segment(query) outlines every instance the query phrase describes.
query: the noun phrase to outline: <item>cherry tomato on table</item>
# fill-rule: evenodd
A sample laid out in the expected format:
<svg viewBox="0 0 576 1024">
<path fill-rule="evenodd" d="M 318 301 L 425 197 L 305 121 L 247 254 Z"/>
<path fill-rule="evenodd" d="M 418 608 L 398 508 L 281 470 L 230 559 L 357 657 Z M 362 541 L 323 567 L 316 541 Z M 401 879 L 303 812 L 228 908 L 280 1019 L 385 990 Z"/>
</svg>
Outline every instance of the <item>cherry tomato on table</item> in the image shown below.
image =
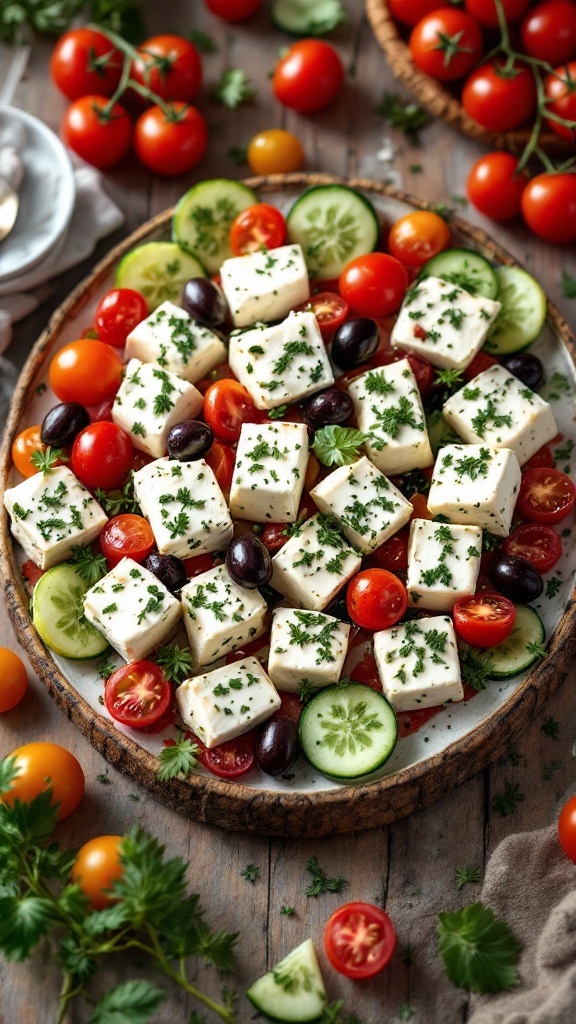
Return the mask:
<svg viewBox="0 0 576 1024">
<path fill-rule="evenodd" d="M 202 114 L 192 105 L 180 102 L 173 102 L 163 109 L 158 106 L 152 106 L 139 117 L 134 130 L 134 147 L 138 157 L 143 164 L 154 172 L 168 177 L 182 174 L 192 169 L 204 156 L 208 143 L 208 129 Z"/>
<path fill-rule="evenodd" d="M 576 57 L 576 6 L 569 0 L 547 0 L 529 11 L 522 23 L 521 34 L 523 49 L 529 55 L 554 66 L 570 60 Z"/>
<path fill-rule="evenodd" d="M 66 345 L 56 353 L 51 362 L 49 372 L 49 383 L 56 396 L 63 402 L 77 402 L 83 405 L 99 405 L 115 395 L 121 383 L 123 368 L 120 358 L 111 346 L 100 341 L 82 339 Z"/>
<path fill-rule="evenodd" d="M 576 795 L 568 800 L 562 809 L 559 817 L 558 824 L 559 842 L 564 852 L 569 859 L 576 863 Z"/>
<path fill-rule="evenodd" d="M 235 778 L 248 772 L 254 764 L 254 743 L 249 733 L 245 735 L 226 742 L 210 749 L 206 748 L 202 751 L 201 762 L 211 773 L 221 778 L 229 779 Z"/>
<path fill-rule="evenodd" d="M 498 28 L 499 24 L 498 13 L 495 0 L 465 0 L 465 9 L 481 26 L 488 28 Z M 503 12 L 507 23 L 509 24 L 521 18 L 528 8 L 530 0 L 500 0 Z"/>
<path fill-rule="evenodd" d="M 143 320 L 148 316 L 148 305 L 143 295 L 134 289 L 123 288 L 112 290 L 101 298 L 95 312 L 95 326 L 100 340 L 115 347 L 121 347 L 125 345 L 128 334 Z"/>
<path fill-rule="evenodd" d="M 64 33 L 55 45 L 50 61 L 50 76 L 57 88 L 70 100 L 76 100 L 88 94 L 99 94 L 110 98 L 119 84 L 123 65 L 123 55 L 105 35 L 93 29 L 87 28 L 79 28 Z"/>
<path fill-rule="evenodd" d="M 304 163 L 304 150 L 298 138 L 290 132 L 284 129 L 269 129 L 258 133 L 250 140 L 247 152 L 247 158 L 251 171 L 255 174 L 289 173 L 300 170 Z"/>
<path fill-rule="evenodd" d="M 394 257 L 383 253 L 373 252 L 354 259 L 344 267 L 339 280 L 339 290 L 342 296 L 358 315 L 373 318 L 384 317 L 396 312 L 401 306 L 408 284 L 408 275 L 405 267 Z"/>
<path fill-rule="evenodd" d="M 390 961 L 394 952 L 396 941 L 396 934 L 389 916 L 378 907 L 368 903 L 357 901 L 340 906 L 329 918 L 325 927 L 324 936 L 326 954 L 331 965 L 340 973 L 352 979 L 364 979 L 373 977 L 384 969 Z"/>
<path fill-rule="evenodd" d="M 528 66 L 518 61 L 509 69 L 505 67 L 505 63 L 500 57 L 479 67 L 470 74 L 465 83 L 462 94 L 462 103 L 466 111 L 476 122 L 489 131 L 507 131 L 520 125 L 532 116 L 536 109 L 537 101 L 536 88 L 531 70 Z"/>
<path fill-rule="evenodd" d="M 119 846 L 123 837 L 116 835 L 104 835 L 95 837 L 81 846 L 78 852 L 77 858 L 72 867 L 71 874 L 72 881 L 80 885 L 81 890 L 88 899 L 92 909 L 101 910 L 110 905 L 112 899 L 107 893 L 115 881 L 122 877 L 123 869 L 119 854 Z"/>
<path fill-rule="evenodd" d="M 437 0 L 388 0 L 388 6 L 393 17 L 405 24 L 412 26 L 416 25 L 420 20 L 440 7 L 445 5 L 441 1 Z"/>
<path fill-rule="evenodd" d="M 170 684 L 157 664 L 147 660 L 140 660 L 123 666 L 112 674 L 106 682 L 104 695 L 105 705 L 112 718 L 122 724 L 136 729 L 145 728 L 154 724 L 168 708 L 171 700 L 171 689 Z"/>
<path fill-rule="evenodd" d="M 558 562 L 562 554 L 562 546 L 561 541 L 557 533 L 549 527 L 538 523 L 526 523 L 516 527 L 504 542 L 504 554 L 509 555 L 519 556 L 525 559 L 542 574 L 551 570 Z"/>
<path fill-rule="evenodd" d="M 526 470 L 522 475 L 517 507 L 521 516 L 531 522 L 548 525 L 560 522 L 572 511 L 576 500 L 576 488 L 569 477 L 557 469 L 544 467 Z"/>
<path fill-rule="evenodd" d="M 283 245 L 286 239 L 286 222 L 281 212 L 271 205 L 264 203 L 258 203 L 242 211 L 233 221 L 230 231 L 230 245 L 234 255 L 239 256 L 265 249 L 273 249 Z"/>
<path fill-rule="evenodd" d="M 522 198 L 522 212 L 525 222 L 538 237 L 554 244 L 569 244 L 576 241 L 576 175 L 572 173 L 559 173 L 553 174 L 543 173 L 533 178 L 525 188 Z"/>
<path fill-rule="evenodd" d="M 181 36 L 166 33 L 149 39 L 138 47 L 131 69 L 131 77 L 142 86 L 148 87 L 155 95 L 166 101 L 180 101 L 189 102 L 193 100 L 200 87 L 202 79 L 202 66 L 200 57 L 193 44 Z"/>
<path fill-rule="evenodd" d="M 322 109 L 335 99 L 343 84 L 345 75 L 343 64 L 336 50 L 328 44 L 319 39 L 304 39 L 292 45 L 278 63 L 273 75 L 272 86 L 275 97 L 284 105 L 302 113 L 309 113 Z"/>
<path fill-rule="evenodd" d="M 9 790 L 0 795 L 3 801 L 11 806 L 16 799 L 27 804 L 49 788 L 52 792 L 52 802 L 59 805 L 57 816 L 58 821 L 62 821 L 76 809 L 84 795 L 85 781 L 82 769 L 74 755 L 64 748 L 51 742 L 33 742 L 15 749 L 10 756 L 15 757 L 18 773 L 12 782 Z"/>
<path fill-rule="evenodd" d="M 74 473 L 89 489 L 102 488 L 106 490 L 122 486 L 132 465 L 133 450 L 130 436 L 120 427 L 110 421 L 102 421 L 91 424 L 78 434 L 73 445 L 71 459 L 71 467 Z"/>
<path fill-rule="evenodd" d="M 336 331 L 349 316 L 349 305 L 337 292 L 324 291 L 315 294 L 306 302 L 296 308 L 300 311 L 311 311 L 315 314 L 324 342 L 329 343 Z"/>
<path fill-rule="evenodd" d="M 450 229 L 447 223 L 436 213 L 429 211 L 417 211 L 406 215 L 394 223 L 391 229 L 388 240 L 388 247 L 391 254 L 408 268 L 420 268 L 430 259 L 450 245 Z"/>
<path fill-rule="evenodd" d="M 132 133 L 131 121 L 124 107 L 117 103 L 110 110 L 107 97 L 100 95 L 85 95 L 73 102 L 65 113 L 61 127 L 61 132 L 65 143 L 84 160 L 100 169 L 106 169 L 120 162 L 127 154 L 130 148 Z"/>
<path fill-rule="evenodd" d="M 523 191 L 529 179 L 525 172 L 518 172 L 518 158 L 503 152 L 493 152 L 483 156 L 474 164 L 469 173 L 467 181 L 467 191 L 470 201 L 480 212 L 496 221 L 508 220 L 520 214 Z"/>
<path fill-rule="evenodd" d="M 262 0 L 205 0 L 206 7 L 214 14 L 229 22 L 237 22 L 242 21 L 252 16 L 258 12 L 262 4 Z"/>
<path fill-rule="evenodd" d="M 555 68 L 554 73 L 547 76 L 544 83 L 544 90 L 547 102 L 546 110 L 550 113 L 569 121 L 576 122 L 576 61 Z M 576 145 L 576 125 L 572 127 L 560 123 L 549 116 L 546 121 L 549 128 L 565 139 Z"/>
<path fill-rule="evenodd" d="M 409 42 L 410 50 L 415 65 L 425 73 L 441 81 L 450 81 L 463 77 L 478 63 L 483 51 L 482 35 L 477 23 L 468 13 L 445 6 L 427 15 L 418 22 L 412 31 Z"/>
<path fill-rule="evenodd" d="M 9 711 L 18 705 L 25 695 L 28 685 L 28 680 L 26 668 L 21 658 L 8 648 L 0 647 L 0 712 Z"/>
<path fill-rule="evenodd" d="M 148 522 L 141 516 L 130 513 L 123 513 L 111 518 L 101 531 L 99 539 L 103 554 L 106 558 L 109 570 L 113 568 L 125 557 L 129 557 L 140 564 L 150 553 L 155 545 L 154 535 Z"/>
<path fill-rule="evenodd" d="M 347 610 L 352 620 L 358 625 L 366 629 L 379 630 L 392 626 L 401 619 L 407 609 L 407 595 L 404 585 L 397 577 L 383 569 L 376 568 L 362 571 L 353 578 L 349 585 L 347 593 Z"/>
<path fill-rule="evenodd" d="M 478 593 L 472 596 L 462 598 L 454 605 L 453 614 L 455 630 L 464 642 L 477 647 L 489 648 L 501 643 L 510 635 L 516 620 L 516 608 L 512 601 L 494 592 L 492 593 Z"/>
<path fill-rule="evenodd" d="M 244 423 L 254 423 L 258 421 L 257 412 L 251 397 L 248 392 L 238 381 L 231 379 L 225 379 L 214 382 L 206 391 L 204 401 L 204 418 L 216 437 L 223 441 L 234 442 L 239 440 L 241 428 Z"/>
</svg>

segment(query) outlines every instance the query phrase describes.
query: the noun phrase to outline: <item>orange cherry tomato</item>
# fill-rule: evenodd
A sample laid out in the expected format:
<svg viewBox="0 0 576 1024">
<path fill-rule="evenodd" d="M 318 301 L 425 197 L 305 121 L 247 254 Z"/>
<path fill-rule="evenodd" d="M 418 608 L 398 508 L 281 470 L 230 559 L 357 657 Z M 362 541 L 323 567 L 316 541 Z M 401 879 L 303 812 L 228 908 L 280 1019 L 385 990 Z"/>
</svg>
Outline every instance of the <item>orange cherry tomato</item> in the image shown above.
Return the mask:
<svg viewBox="0 0 576 1024">
<path fill-rule="evenodd" d="M 117 391 L 121 383 L 123 368 L 120 358 L 114 348 L 98 340 L 81 339 L 70 343 L 57 352 L 51 361 L 49 373 L 50 386 L 61 402 L 77 402 L 83 405 L 97 405 L 112 397 Z"/>
<path fill-rule="evenodd" d="M 409 498 L 414 510 L 410 517 L 410 521 L 417 518 L 422 519 L 432 520 L 433 518 L 428 508 L 426 496 L 421 493 L 416 493 Z"/>
<path fill-rule="evenodd" d="M 300 170 L 304 163 L 304 151 L 302 145 L 295 135 L 284 129 L 270 129 L 258 133 L 252 138 L 248 146 L 247 157 L 251 171 L 255 174 L 289 173 Z"/>
<path fill-rule="evenodd" d="M 28 685 L 28 680 L 26 668 L 21 658 L 8 648 L 0 647 L 0 712 L 6 712 L 17 706 L 25 695 Z"/>
<path fill-rule="evenodd" d="M 558 823 L 559 837 L 559 841 L 563 851 L 569 859 L 576 863 L 576 795 L 568 800 L 561 810 Z"/>
<path fill-rule="evenodd" d="M 123 837 L 116 835 L 102 835 L 94 838 L 85 843 L 79 850 L 77 858 L 72 868 L 71 875 L 72 880 L 79 884 L 84 894 L 88 899 L 92 908 L 96 910 L 101 910 L 108 906 L 113 900 L 107 893 L 115 881 L 122 877 L 123 869 L 119 854 L 119 846 Z"/>
<path fill-rule="evenodd" d="M 45 452 L 47 447 L 42 443 L 40 435 L 41 425 L 35 425 L 24 429 L 15 439 L 12 445 L 11 452 L 12 459 L 15 467 L 21 475 L 27 478 L 32 476 L 39 471 L 31 460 L 31 456 L 36 452 Z M 63 465 L 63 460 L 57 460 L 53 465 Z"/>
<path fill-rule="evenodd" d="M 417 211 L 406 215 L 395 222 L 391 229 L 388 241 L 388 247 L 391 254 L 408 268 L 420 268 L 430 259 L 449 246 L 451 237 L 449 225 L 436 213 L 429 211 Z"/>
<path fill-rule="evenodd" d="M 60 822 L 70 815 L 78 806 L 84 794 L 85 784 L 84 774 L 79 763 L 73 754 L 59 745 L 49 742 L 33 742 L 15 749 L 10 756 L 15 758 L 18 773 L 12 782 L 9 790 L 1 795 L 2 800 L 10 806 L 17 800 L 28 803 L 47 790 L 51 788 L 53 804 L 59 804 L 57 817 Z"/>
</svg>

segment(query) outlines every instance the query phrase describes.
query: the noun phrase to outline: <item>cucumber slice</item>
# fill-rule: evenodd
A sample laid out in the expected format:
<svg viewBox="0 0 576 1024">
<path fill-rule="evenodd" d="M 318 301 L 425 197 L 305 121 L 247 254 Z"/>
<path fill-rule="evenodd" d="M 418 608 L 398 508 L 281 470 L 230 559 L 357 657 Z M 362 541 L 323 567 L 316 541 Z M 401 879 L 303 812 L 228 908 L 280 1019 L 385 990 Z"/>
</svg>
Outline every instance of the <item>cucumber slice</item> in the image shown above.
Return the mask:
<svg viewBox="0 0 576 1024">
<path fill-rule="evenodd" d="M 35 628 L 46 645 L 56 653 L 67 658 L 77 660 L 87 660 L 101 655 L 109 649 L 109 644 L 99 631 L 86 620 L 83 613 L 83 598 L 90 586 L 77 572 L 71 564 L 63 563 L 47 571 L 40 579 L 34 588 L 32 600 L 32 617 Z"/>
<path fill-rule="evenodd" d="M 270 12 L 273 23 L 281 30 L 297 36 L 321 36 L 331 31 L 345 19 L 345 14 L 341 0 L 274 0 Z"/>
<path fill-rule="evenodd" d="M 490 662 L 490 677 L 496 679 L 507 679 L 527 670 L 541 658 L 541 653 L 533 648 L 543 647 L 545 637 L 545 629 L 539 616 L 530 606 L 518 605 L 516 622 L 510 635 L 504 642 L 490 649 L 482 650 L 471 648 L 473 655 L 483 661 Z"/>
<path fill-rule="evenodd" d="M 194 186 L 181 198 L 176 207 L 172 223 L 172 239 L 183 249 L 200 260 L 210 274 L 218 272 L 224 260 L 233 255 L 229 243 L 230 227 L 238 214 L 259 201 L 254 192 L 239 182 L 230 179 L 220 178 L 201 182 Z"/>
<path fill-rule="evenodd" d="M 351 188 L 340 185 L 323 185 L 310 188 L 294 203 L 287 217 L 288 239 L 301 245 L 310 272 L 315 278 L 324 279 L 338 278 L 346 264 L 356 257 L 374 251 L 379 237 L 379 222 L 373 206 L 367 199 Z"/>
<path fill-rule="evenodd" d="M 150 242 L 137 247 L 126 254 L 116 269 L 116 284 L 120 287 L 132 288 L 140 292 L 146 299 L 151 312 L 167 299 L 179 305 L 184 284 L 193 277 L 206 277 L 205 269 L 196 259 L 183 251 L 179 246 L 172 242 Z"/>
<path fill-rule="evenodd" d="M 303 752 L 313 766 L 326 775 L 338 779 L 353 779 L 369 774 L 384 764 L 391 754 L 396 744 L 398 731 L 396 717 L 393 709 L 383 695 L 362 684 L 351 683 L 345 686 L 332 686 L 323 690 L 307 704 L 300 718 L 300 738 Z"/>
<path fill-rule="evenodd" d="M 503 355 L 518 351 L 527 347 L 537 338 L 544 324 L 546 316 L 546 298 L 540 286 L 532 276 L 519 267 L 497 267 L 496 274 L 499 286 L 498 299 L 502 307 L 493 325 L 484 347 L 491 354 Z"/>
<path fill-rule="evenodd" d="M 291 952 L 268 973 L 254 983 L 245 994 L 258 1010 L 273 1020 L 298 1024 L 315 1021 L 321 1016 L 326 1005 L 326 991 L 312 940 L 308 939 Z"/>
<path fill-rule="evenodd" d="M 426 263 L 420 273 L 420 278 L 435 276 L 454 284 L 474 295 L 480 295 L 490 299 L 495 299 L 498 293 L 498 281 L 495 273 L 489 262 L 477 253 L 471 250 L 458 248 L 451 248 L 441 252 Z"/>
</svg>

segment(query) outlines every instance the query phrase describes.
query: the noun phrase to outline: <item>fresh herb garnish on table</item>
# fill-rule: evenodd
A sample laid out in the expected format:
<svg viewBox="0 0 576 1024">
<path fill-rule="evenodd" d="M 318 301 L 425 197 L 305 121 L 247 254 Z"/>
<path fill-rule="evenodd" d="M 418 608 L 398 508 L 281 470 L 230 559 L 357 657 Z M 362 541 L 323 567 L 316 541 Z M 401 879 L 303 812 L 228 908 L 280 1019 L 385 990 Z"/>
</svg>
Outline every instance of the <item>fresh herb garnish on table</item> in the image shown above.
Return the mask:
<svg viewBox="0 0 576 1024">
<path fill-rule="evenodd" d="M 344 1010 L 344 1000 L 339 1000 L 327 1005 L 324 1007 L 322 1015 L 319 1019 L 318 1024 L 363 1024 L 363 1021 L 353 1013 L 349 1013 Z"/>
<path fill-rule="evenodd" d="M 72 547 L 72 552 L 70 560 L 79 576 L 92 586 L 95 584 L 107 574 L 107 565 L 106 560 L 103 554 L 94 552 L 90 546 L 80 546 L 76 545 Z"/>
<path fill-rule="evenodd" d="M 202 30 L 195 28 L 193 28 L 188 31 L 188 37 L 198 51 L 204 54 L 217 53 L 218 47 L 213 38 Z"/>
<path fill-rule="evenodd" d="M 543 781 L 548 782 L 552 780 L 556 772 L 562 769 L 563 766 L 561 762 L 555 759 L 544 765 L 542 769 L 542 777 Z"/>
<path fill-rule="evenodd" d="M 316 431 L 314 440 L 313 449 L 316 456 L 322 464 L 329 467 L 333 465 L 340 466 L 351 464 L 361 457 L 360 446 L 368 439 L 369 435 L 363 433 L 355 428 L 336 426 L 327 426 Z"/>
<path fill-rule="evenodd" d="M 402 98 L 399 94 L 388 92 L 384 94 L 382 103 L 376 108 L 376 112 L 382 115 L 392 128 L 396 128 L 404 133 L 411 145 L 416 145 L 420 144 L 419 132 L 431 122 L 431 117 L 424 109 L 412 101 Z"/>
<path fill-rule="evenodd" d="M 457 887 L 459 891 L 467 884 L 479 882 L 481 875 L 480 868 L 477 866 L 466 865 L 455 869 Z"/>
<path fill-rule="evenodd" d="M 107 768 L 106 771 L 97 775 L 95 780 L 104 785 L 111 784 L 111 780 L 109 777 L 109 771 Z"/>
<path fill-rule="evenodd" d="M 544 721 L 541 727 L 541 731 L 551 739 L 557 739 L 559 734 L 560 723 L 551 716 L 548 716 Z"/>
<path fill-rule="evenodd" d="M 397 1016 L 398 1020 L 403 1021 L 408 1021 L 412 1019 L 417 1011 L 410 1004 L 404 1003 L 399 1006 L 397 1012 Z"/>
<path fill-rule="evenodd" d="M 86 12 L 88 19 L 94 23 L 119 33 L 132 42 L 140 42 L 144 37 L 144 25 L 137 0 L 6 0 L 0 6 L 0 40 L 8 42 L 19 42 L 24 41 L 29 30 L 58 37 L 72 26 L 73 21 L 82 13 Z"/>
<path fill-rule="evenodd" d="M 281 914 L 285 916 L 294 916 L 295 912 L 295 908 L 291 906 L 282 905 L 281 910 Z"/>
<path fill-rule="evenodd" d="M 213 98 L 223 105 L 231 109 L 237 108 L 241 103 L 251 101 L 257 93 L 246 72 L 241 69 L 232 68 L 224 71 L 218 84 L 212 94 Z"/>
<path fill-rule="evenodd" d="M 571 275 L 566 271 L 562 271 L 562 293 L 565 298 L 576 298 L 576 277 Z"/>
<path fill-rule="evenodd" d="M 312 880 L 310 884 L 306 886 L 305 893 L 307 897 L 316 897 L 322 893 L 329 892 L 340 893 L 344 887 L 348 884 L 348 881 L 341 875 L 336 878 L 329 878 L 319 864 L 317 858 L 314 856 L 307 861 L 306 869 L 311 875 Z"/>
<path fill-rule="evenodd" d="M 109 660 L 104 660 L 97 668 L 98 675 L 104 680 L 107 680 L 112 674 L 116 670 L 117 666 Z"/>
<path fill-rule="evenodd" d="M 521 792 L 519 784 L 512 782 L 506 778 L 503 792 L 496 793 L 492 801 L 492 809 L 502 817 L 507 817 L 514 814 L 519 804 L 525 800 L 525 795 Z"/>
<path fill-rule="evenodd" d="M 505 922 L 497 918 L 491 910 L 480 902 L 475 902 L 457 911 L 440 913 L 437 931 L 439 952 L 443 960 L 450 981 L 457 986 L 466 990 L 480 993 L 497 992 L 509 989 L 518 983 L 517 966 L 521 946 Z"/>
<path fill-rule="evenodd" d="M 249 863 L 245 869 L 240 872 L 241 877 L 254 884 L 260 875 L 261 869 L 260 867 Z"/>
<path fill-rule="evenodd" d="M 198 766 L 199 745 L 186 738 L 164 746 L 159 755 L 160 767 L 157 772 L 158 781 L 165 782 L 179 775 L 186 777 Z"/>
</svg>

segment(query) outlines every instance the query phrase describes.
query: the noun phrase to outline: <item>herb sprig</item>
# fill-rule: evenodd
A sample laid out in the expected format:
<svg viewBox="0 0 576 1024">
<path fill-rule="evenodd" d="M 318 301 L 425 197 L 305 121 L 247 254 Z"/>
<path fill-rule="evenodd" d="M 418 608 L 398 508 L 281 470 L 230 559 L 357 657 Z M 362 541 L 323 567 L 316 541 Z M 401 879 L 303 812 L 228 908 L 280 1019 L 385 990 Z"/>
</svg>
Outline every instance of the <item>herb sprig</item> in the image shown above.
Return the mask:
<svg viewBox="0 0 576 1024">
<path fill-rule="evenodd" d="M 481 993 L 496 992 L 512 988 L 519 981 L 516 967 L 520 952 L 520 944 L 505 922 L 497 918 L 491 910 L 479 901 L 468 905 L 457 911 L 440 913 L 437 930 L 439 951 L 451 982 L 464 990 Z"/>
</svg>

